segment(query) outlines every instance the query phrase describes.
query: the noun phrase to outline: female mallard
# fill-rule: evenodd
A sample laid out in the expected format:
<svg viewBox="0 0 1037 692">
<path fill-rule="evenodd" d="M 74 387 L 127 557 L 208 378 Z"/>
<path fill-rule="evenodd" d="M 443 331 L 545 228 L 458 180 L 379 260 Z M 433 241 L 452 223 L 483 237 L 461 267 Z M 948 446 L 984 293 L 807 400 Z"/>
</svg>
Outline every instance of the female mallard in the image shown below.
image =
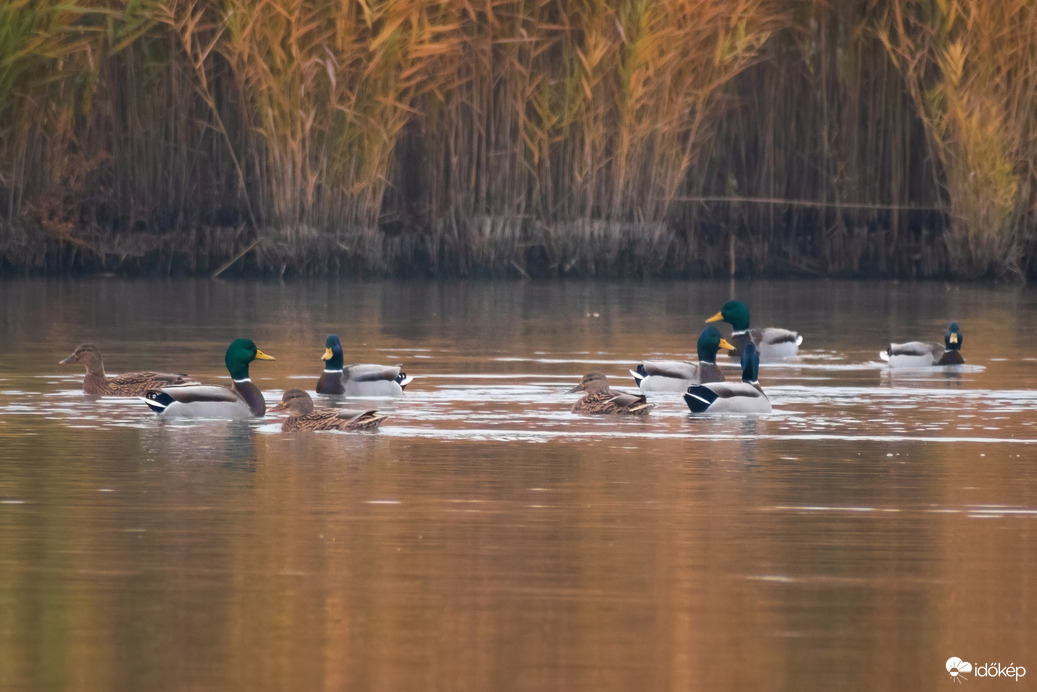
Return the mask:
<svg viewBox="0 0 1037 692">
<path fill-rule="evenodd" d="M 756 346 L 750 342 L 744 346 L 741 357 L 742 373 L 742 381 L 737 383 L 720 382 L 690 386 L 683 396 L 692 413 L 769 413 L 772 409 L 768 398 L 760 386 L 758 380 L 759 356 Z"/>
<path fill-rule="evenodd" d="M 585 396 L 577 401 L 571 408 L 572 413 L 597 414 L 611 414 L 641 416 L 647 415 L 656 405 L 647 402 L 645 395 L 614 392 L 609 386 L 606 376 L 600 372 L 590 372 L 583 376 L 580 384 L 571 389 L 569 393 L 586 392 Z"/>
<path fill-rule="evenodd" d="M 891 343 L 885 351 L 880 351 L 880 357 L 892 367 L 923 368 L 932 366 L 959 365 L 965 362 L 960 350 L 963 343 L 963 336 L 959 326 L 956 322 L 951 322 L 945 335 L 944 345 L 934 342 L 923 342 Z"/>
<path fill-rule="evenodd" d="M 374 410 L 361 411 L 315 410 L 312 399 L 308 393 L 301 389 L 293 388 L 284 392 L 280 403 L 271 408 L 271 412 L 287 410 L 291 416 L 282 423 L 282 431 L 307 431 L 330 430 L 352 431 L 375 430 L 387 416 L 379 414 Z"/>
<path fill-rule="evenodd" d="M 95 396 L 143 396 L 148 390 L 170 385 L 188 384 L 194 381 L 184 374 L 160 373 L 147 371 L 127 373 L 119 376 L 110 378 L 106 375 L 101 354 L 94 344 L 79 344 L 73 353 L 58 363 L 61 364 L 81 363 L 86 367 L 86 373 L 83 383 L 83 393 Z"/>
<path fill-rule="evenodd" d="M 225 363 L 232 380 L 230 387 L 193 384 L 164 387 L 147 391 L 145 401 L 155 413 L 168 417 L 180 417 L 234 419 L 264 416 L 265 410 L 265 401 L 262 393 L 249 377 L 249 364 L 254 360 L 274 360 L 274 358 L 260 351 L 252 340 L 238 339 L 229 344 L 225 357 Z"/>
<path fill-rule="evenodd" d="M 706 320 L 706 323 L 720 321 L 728 322 L 733 327 L 732 340 L 735 347 L 730 356 L 740 356 L 746 344 L 753 342 L 764 360 L 779 360 L 796 356 L 803 337 L 796 332 L 774 327 L 749 329 L 750 319 L 748 306 L 739 301 L 733 300 L 724 304 L 719 312 Z"/>
<path fill-rule="evenodd" d="M 719 349 L 733 350 L 734 346 L 725 340 L 715 326 L 709 325 L 700 335 L 697 343 L 698 363 L 679 361 L 645 361 L 639 364 L 635 370 L 630 371 L 642 392 L 685 392 L 690 385 L 711 382 L 724 381 L 724 375 L 715 361 Z"/>
<path fill-rule="evenodd" d="M 399 366 L 386 366 L 370 364 L 355 364 L 343 367 L 343 351 L 339 336 L 332 334 L 326 338 L 326 348 L 322 358 L 325 362 L 325 368 L 316 386 L 316 393 L 360 397 L 376 397 L 399 396 L 413 378 L 406 375 Z"/>
</svg>

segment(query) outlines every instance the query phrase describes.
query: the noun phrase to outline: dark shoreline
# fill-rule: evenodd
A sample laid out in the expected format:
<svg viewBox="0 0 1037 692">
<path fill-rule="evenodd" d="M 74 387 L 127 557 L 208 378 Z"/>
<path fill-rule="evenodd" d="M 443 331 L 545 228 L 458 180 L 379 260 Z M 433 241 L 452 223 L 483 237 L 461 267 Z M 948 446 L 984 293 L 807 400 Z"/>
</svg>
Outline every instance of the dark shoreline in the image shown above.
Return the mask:
<svg viewBox="0 0 1037 692">
<path fill-rule="evenodd" d="M 454 278 L 505 279 L 762 279 L 807 278 L 905 280 L 947 280 L 953 278 L 944 245 L 937 231 L 919 226 L 913 236 L 901 235 L 902 250 L 889 251 L 889 234 L 885 229 L 802 233 L 786 242 L 769 233 L 711 227 L 695 232 L 673 226 L 593 223 L 571 224 L 553 230 L 543 224 L 522 225 L 516 234 L 483 235 L 476 243 L 449 239 L 422 229 L 326 234 L 313 230 L 298 232 L 255 231 L 242 227 L 208 227 L 162 233 L 132 232 L 74 232 L 59 238 L 42 232 L 0 233 L 0 276 L 113 274 L 118 276 L 209 277 Z M 1026 277 L 980 276 L 976 281 L 1033 278 L 1032 268 Z M 592 241 L 587 239 L 589 227 L 598 233 Z"/>
</svg>

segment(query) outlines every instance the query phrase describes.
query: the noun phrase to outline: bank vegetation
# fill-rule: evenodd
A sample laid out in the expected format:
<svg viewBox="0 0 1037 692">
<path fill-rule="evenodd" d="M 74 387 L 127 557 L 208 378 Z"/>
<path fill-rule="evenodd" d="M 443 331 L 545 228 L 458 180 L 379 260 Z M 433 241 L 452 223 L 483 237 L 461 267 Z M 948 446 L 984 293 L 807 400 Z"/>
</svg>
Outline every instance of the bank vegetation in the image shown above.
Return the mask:
<svg viewBox="0 0 1037 692">
<path fill-rule="evenodd" d="M 1037 274 L 1034 188 L 1037 181 L 1037 8 L 1031 0 L 899 0 L 823 2 L 800 0 L 485 0 L 219 0 L 10 0 L 0 5 L 0 271 L 110 271 L 133 274 L 183 274 L 555 276 L 796 276 L 1024 278 Z"/>
</svg>

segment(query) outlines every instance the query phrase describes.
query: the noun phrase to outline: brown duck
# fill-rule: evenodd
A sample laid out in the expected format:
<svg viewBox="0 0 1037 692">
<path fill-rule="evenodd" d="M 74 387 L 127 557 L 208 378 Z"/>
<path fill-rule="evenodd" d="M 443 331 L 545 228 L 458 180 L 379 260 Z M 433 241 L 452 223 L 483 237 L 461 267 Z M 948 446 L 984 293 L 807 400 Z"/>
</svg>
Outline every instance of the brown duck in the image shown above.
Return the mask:
<svg viewBox="0 0 1037 692">
<path fill-rule="evenodd" d="M 271 412 L 289 410 L 289 417 L 282 424 L 282 431 L 315 431 L 332 430 L 351 431 L 374 430 L 385 420 L 387 416 L 379 414 L 375 410 L 357 411 L 342 411 L 330 409 L 316 410 L 309 394 L 301 389 L 293 388 L 285 391 L 279 404 L 271 408 Z"/>
<path fill-rule="evenodd" d="M 577 401 L 571 408 L 572 413 L 593 414 L 607 414 L 645 416 L 656 406 L 647 402 L 645 395 L 616 392 L 611 390 L 606 377 L 603 373 L 595 371 L 584 375 L 580 384 L 573 388 L 570 393 L 585 391 L 585 396 Z"/>
<path fill-rule="evenodd" d="M 79 344 L 71 355 L 59 362 L 59 364 L 68 364 L 79 363 L 85 366 L 86 374 L 83 383 L 83 391 L 87 394 L 97 396 L 119 396 L 123 397 L 142 396 L 149 390 L 177 384 L 189 384 L 194 382 L 186 374 L 160 373 L 147 371 L 127 373 L 119 376 L 110 378 L 106 375 L 101 355 L 96 346 L 92 344 Z"/>
</svg>

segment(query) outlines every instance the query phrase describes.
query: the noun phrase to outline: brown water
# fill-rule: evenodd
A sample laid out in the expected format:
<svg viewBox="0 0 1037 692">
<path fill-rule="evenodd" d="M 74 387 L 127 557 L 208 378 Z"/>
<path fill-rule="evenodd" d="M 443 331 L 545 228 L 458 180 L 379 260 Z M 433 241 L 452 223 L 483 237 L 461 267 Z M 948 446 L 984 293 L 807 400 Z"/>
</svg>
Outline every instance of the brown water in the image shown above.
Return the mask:
<svg viewBox="0 0 1037 692">
<path fill-rule="evenodd" d="M 970 689 L 1037 689 L 1037 294 L 1026 288 L 844 283 L 312 283 L 136 282 L 90 279 L 0 281 L 0 690 L 106 690 L 936 690 L 955 684 L 943 666 L 949 657 L 1028 668 L 1019 682 L 968 675 Z M 272 404 L 288 386 L 314 387 L 326 333 L 340 333 L 348 360 L 403 364 L 416 378 L 402 399 L 374 402 L 393 415 L 378 434 L 281 434 L 277 417 L 241 423 L 160 421 L 136 399 L 85 400 L 80 368 L 55 364 L 83 340 L 98 344 L 110 373 L 144 368 L 187 372 L 207 382 L 226 382 L 222 353 L 233 337 L 250 337 L 277 361 L 253 363 L 252 375 Z M 657 409 L 645 421 L 583 418 L 569 414 L 570 389 L 587 370 L 603 369 L 616 387 L 634 388 L 627 370 L 643 357 L 687 358 L 705 319 L 732 295 L 748 301 L 756 323 L 796 328 L 806 336 L 799 359 L 760 370 L 775 413 L 757 418 L 691 418 L 679 397 L 656 395 Z M 876 354 L 890 339 L 940 339 L 951 318 L 963 326 L 967 365 L 958 372 L 885 371 Z"/>
</svg>

